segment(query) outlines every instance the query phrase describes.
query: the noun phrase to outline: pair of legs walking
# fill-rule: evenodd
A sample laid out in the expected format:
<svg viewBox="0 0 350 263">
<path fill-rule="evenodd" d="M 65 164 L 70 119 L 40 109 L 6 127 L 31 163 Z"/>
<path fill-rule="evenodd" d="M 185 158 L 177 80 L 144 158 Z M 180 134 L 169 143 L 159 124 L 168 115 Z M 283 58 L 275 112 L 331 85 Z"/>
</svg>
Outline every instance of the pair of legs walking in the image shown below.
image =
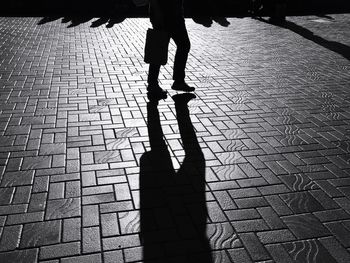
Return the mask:
<svg viewBox="0 0 350 263">
<path fill-rule="evenodd" d="M 168 30 L 167 30 L 170 34 L 170 36 L 174 41 L 177 47 L 174 64 L 173 73 L 173 77 L 174 83 L 172 89 L 176 90 L 189 91 L 194 91 L 194 88 L 188 86 L 185 82 L 185 69 L 187 61 L 190 48 L 190 42 L 186 28 L 184 20 L 175 24 Z M 159 87 L 158 80 L 161 65 L 150 64 L 149 68 L 148 81 L 148 87 L 147 89 L 149 93 L 161 94 L 166 95 L 166 92 Z M 156 30 L 158 28 L 153 25 L 153 26 Z"/>
</svg>

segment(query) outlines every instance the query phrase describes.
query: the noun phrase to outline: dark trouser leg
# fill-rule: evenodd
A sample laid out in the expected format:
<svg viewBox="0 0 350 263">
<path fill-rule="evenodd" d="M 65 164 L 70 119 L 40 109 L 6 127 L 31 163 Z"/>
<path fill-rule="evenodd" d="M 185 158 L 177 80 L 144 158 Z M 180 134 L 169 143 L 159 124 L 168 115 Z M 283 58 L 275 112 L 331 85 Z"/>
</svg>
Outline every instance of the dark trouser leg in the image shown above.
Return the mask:
<svg viewBox="0 0 350 263">
<path fill-rule="evenodd" d="M 149 65 L 148 82 L 148 87 L 151 88 L 153 87 L 151 86 L 157 86 L 158 84 L 158 79 L 161 65 L 151 64 Z M 163 28 L 160 26 L 153 22 L 154 21 L 153 17 L 153 13 L 151 13 L 151 19 L 152 27 L 157 30 L 161 30 Z"/>
<path fill-rule="evenodd" d="M 185 23 L 185 21 L 182 22 L 175 25 L 174 28 L 175 29 L 171 32 L 171 36 L 177 46 L 175 57 L 173 76 L 173 79 L 176 81 L 183 82 L 185 78 L 185 69 L 189 51 L 190 49 L 190 42 L 186 28 Z"/>
<path fill-rule="evenodd" d="M 148 79 L 148 83 L 149 87 L 153 86 L 157 86 L 158 84 L 158 78 L 160 70 L 160 65 L 150 64 L 149 67 Z"/>
</svg>

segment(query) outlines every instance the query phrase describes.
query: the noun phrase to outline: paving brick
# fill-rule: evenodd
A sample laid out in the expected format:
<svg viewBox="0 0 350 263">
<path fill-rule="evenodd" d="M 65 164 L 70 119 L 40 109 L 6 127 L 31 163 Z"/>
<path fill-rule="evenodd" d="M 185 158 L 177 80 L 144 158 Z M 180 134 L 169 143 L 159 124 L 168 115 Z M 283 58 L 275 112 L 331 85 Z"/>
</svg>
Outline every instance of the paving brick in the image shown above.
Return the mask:
<svg viewBox="0 0 350 263">
<path fill-rule="evenodd" d="M 65 174 L 63 171 L 62 174 L 55 174 L 50 176 L 50 181 L 51 183 L 60 182 L 75 181 L 80 180 L 80 175 L 79 173 L 75 173 Z M 75 183 L 77 183 L 76 181 Z"/>
<path fill-rule="evenodd" d="M 63 167 L 65 166 L 65 162 L 66 156 L 64 154 L 60 154 L 58 155 L 53 155 L 52 158 L 52 167 Z"/>
<path fill-rule="evenodd" d="M 106 185 L 102 186 L 88 187 L 83 188 L 83 195 L 93 195 L 97 194 L 110 193 L 114 191 L 114 189 L 112 185 Z"/>
<path fill-rule="evenodd" d="M 142 247 L 134 247 L 136 248 L 131 248 L 125 249 L 125 260 L 126 262 L 141 261 L 143 260 L 143 254 Z"/>
<path fill-rule="evenodd" d="M 261 207 L 256 209 L 258 210 L 258 211 L 261 216 L 265 221 L 271 229 L 278 229 L 286 227 L 274 210 L 270 207 Z"/>
<path fill-rule="evenodd" d="M 267 185 L 267 183 L 264 178 L 260 178 L 262 177 L 258 178 L 246 179 L 241 179 L 237 180 L 237 184 L 238 183 L 240 187 L 253 187 Z"/>
<path fill-rule="evenodd" d="M 51 221 L 35 223 L 25 224 L 23 228 L 21 241 L 20 244 L 20 248 L 33 247 L 38 247 L 44 245 L 49 245 L 59 243 L 61 234 L 61 222 L 57 220 Z"/>
<path fill-rule="evenodd" d="M 34 175 L 34 170 L 30 171 L 24 171 L 10 172 L 6 172 L 3 176 L 3 177 L 1 181 L 1 186 L 4 187 L 18 186 L 25 185 L 31 185 L 33 181 Z"/>
<path fill-rule="evenodd" d="M 9 188 L 0 188 L 0 205 L 7 205 L 11 204 L 11 202 L 13 198 L 16 188 L 15 187 L 11 187 Z"/>
<path fill-rule="evenodd" d="M 122 262 L 123 260 L 123 254 L 122 250 L 114 250 L 116 251 L 112 251 L 104 252 L 103 254 L 104 262 L 107 263 L 118 262 Z"/>
<path fill-rule="evenodd" d="M 341 209 L 335 209 L 331 210 L 315 212 L 314 215 L 322 222 L 326 222 L 340 220 L 344 220 L 349 219 L 350 215 L 343 210 Z"/>
<path fill-rule="evenodd" d="M 240 198 L 253 197 L 259 196 L 262 194 L 255 188 L 246 188 L 244 189 L 237 189 L 229 191 L 230 196 L 235 200 L 236 198 Z"/>
<path fill-rule="evenodd" d="M 62 258 L 61 261 L 63 263 L 76 263 L 74 262 L 83 263 L 100 263 L 102 262 L 102 258 L 101 254 L 92 254 L 93 255 L 74 256 L 76 257 Z"/>
<path fill-rule="evenodd" d="M 268 260 L 270 257 L 266 250 L 257 237 L 254 233 L 246 233 L 244 234 L 240 234 L 239 236 L 242 241 L 244 246 L 248 251 L 253 260 L 256 261 Z"/>
<path fill-rule="evenodd" d="M 235 202 L 239 208 L 250 208 L 266 206 L 269 204 L 265 201 L 265 199 L 261 197 L 247 197 L 249 198 L 244 198 L 240 199 L 236 198 L 235 201 Z"/>
<path fill-rule="evenodd" d="M 83 253 L 89 253 L 101 251 L 100 232 L 100 228 L 98 227 L 90 227 L 86 228 L 83 228 L 82 237 L 83 237 L 82 242 L 82 249 Z"/>
<path fill-rule="evenodd" d="M 345 198 L 335 198 L 334 200 L 338 203 L 340 207 L 344 209 L 347 213 L 350 213 L 350 203 L 349 199 L 348 199 L 344 197 Z"/>
<path fill-rule="evenodd" d="M 348 252 L 334 237 L 325 237 L 319 239 L 323 246 L 324 247 L 325 247 L 334 259 L 336 259 L 337 262 L 344 263 L 349 261 L 350 260 L 350 256 Z"/>
<path fill-rule="evenodd" d="M 100 205 L 100 212 L 103 213 L 109 213 L 114 212 L 125 211 L 133 209 L 133 203 L 130 201 L 120 201 L 122 202 L 117 202 L 105 203 Z"/>
<path fill-rule="evenodd" d="M 294 235 L 288 230 L 282 229 L 280 230 L 275 230 L 260 232 L 257 233 L 257 235 L 262 244 L 277 243 L 281 243 L 290 241 L 295 240 L 295 239 Z"/>
<path fill-rule="evenodd" d="M 0 243 L 0 251 L 8 251 L 13 250 L 17 248 L 19 244 L 22 227 L 21 225 L 16 225 L 14 226 L 8 226 L 4 227 L 3 234 L 2 232 Z"/>
<path fill-rule="evenodd" d="M 253 262 L 246 250 L 243 248 L 235 248 L 237 249 L 232 249 L 228 250 L 228 252 L 232 261 L 235 263 L 241 262 L 244 263 L 249 263 Z"/>
<path fill-rule="evenodd" d="M 321 190 L 314 190 L 309 192 L 314 196 L 315 199 L 319 201 L 325 209 L 334 209 L 339 208 L 339 205 L 323 191 Z"/>
<path fill-rule="evenodd" d="M 83 205 L 99 204 L 104 203 L 111 202 L 115 201 L 115 197 L 114 193 L 103 193 L 105 194 L 94 195 L 84 196 L 82 197 L 82 201 Z"/>
<path fill-rule="evenodd" d="M 35 175 L 38 176 L 49 176 L 47 175 L 53 176 L 54 179 L 57 176 L 64 176 L 65 174 L 65 168 L 61 167 L 59 168 L 54 168 L 44 169 L 36 170 L 36 171 Z M 52 182 L 54 182 L 53 180 Z"/>
<path fill-rule="evenodd" d="M 224 214 L 220 208 L 217 202 L 207 202 L 208 216 L 212 222 L 221 222 L 226 221 L 226 218 Z"/>
<path fill-rule="evenodd" d="M 251 220 L 233 221 L 231 222 L 234 228 L 237 232 L 246 232 L 259 231 L 268 230 L 268 227 L 263 220 L 259 219 L 253 219 Z"/>
<path fill-rule="evenodd" d="M 54 258 L 60 257 L 64 257 L 78 255 L 80 254 L 80 242 L 72 242 L 70 243 L 65 243 L 41 247 L 39 258 L 40 260 Z"/>
<path fill-rule="evenodd" d="M 49 200 L 47 203 L 45 218 L 46 220 L 51 219 L 66 218 L 76 216 L 80 216 L 81 214 L 80 207 L 81 203 L 80 198 L 68 198 L 66 199 Z"/>
<path fill-rule="evenodd" d="M 122 234 L 127 234 L 138 233 L 140 230 L 140 213 L 137 211 L 132 211 L 128 212 L 122 212 L 118 213 L 120 229 Z M 160 226 L 161 225 L 168 222 L 159 222 Z M 118 226 L 116 221 L 116 226 Z M 118 231 L 118 229 L 114 230 L 117 231 Z M 157 214 L 157 212 L 154 213 Z"/>
<path fill-rule="evenodd" d="M 327 181 L 325 180 L 320 180 L 316 182 L 319 187 L 326 193 L 331 197 L 340 197 L 344 195 L 334 186 Z"/>
<path fill-rule="evenodd" d="M 102 236 L 105 237 L 118 235 L 120 234 L 118 221 L 117 214 L 115 213 L 110 213 L 108 214 L 103 214 L 102 213 L 101 218 Z"/>
<path fill-rule="evenodd" d="M 43 220 L 44 216 L 44 212 L 32 212 L 32 213 L 14 214 L 8 216 L 6 224 L 9 225 L 20 224 L 34 222 L 38 222 Z"/>
<path fill-rule="evenodd" d="M 307 192 L 297 192 L 293 193 L 285 194 L 280 195 L 281 197 L 295 213 L 309 212 L 313 212 L 323 210 L 323 208 L 319 202 L 311 195 Z"/>
<path fill-rule="evenodd" d="M 265 162 L 265 164 L 275 175 L 279 175 L 288 174 L 288 173 L 281 165 L 280 166 L 278 162 L 274 161 L 268 161 L 270 162 Z"/>
<path fill-rule="evenodd" d="M 51 166 L 51 159 L 53 159 L 49 156 L 38 156 L 36 157 L 24 157 L 22 165 L 22 170 L 28 170 L 44 168 L 50 168 Z"/>
<path fill-rule="evenodd" d="M 49 188 L 49 177 L 47 176 L 42 176 L 38 177 L 35 177 L 34 182 L 33 189 L 33 193 L 42 192 L 47 192 Z"/>
<path fill-rule="evenodd" d="M 83 187 L 89 186 L 93 186 L 97 184 L 96 180 L 96 176 L 94 171 L 89 171 L 87 172 L 83 172 L 81 173 L 81 177 L 82 183 L 81 183 Z"/>
<path fill-rule="evenodd" d="M 293 259 L 298 262 L 303 262 L 301 261 L 309 260 L 311 256 L 313 258 L 315 262 L 336 262 L 335 260 L 318 240 L 314 240 L 310 240 L 296 241 L 296 242 L 284 244 L 284 247 Z"/>
<path fill-rule="evenodd" d="M 62 183 L 56 183 L 50 184 L 49 191 L 49 199 L 57 199 L 64 198 L 65 185 L 62 181 Z"/>
<path fill-rule="evenodd" d="M 25 213 L 25 212 L 27 209 L 28 205 L 26 204 L 20 204 L 18 205 L 14 205 L 0 206 L 0 215 L 8 215 L 20 213 Z"/>
<path fill-rule="evenodd" d="M 246 157 L 247 161 L 256 169 L 262 169 L 266 168 L 265 164 L 259 160 L 256 156 L 249 156 L 251 157 Z"/>
<path fill-rule="evenodd" d="M 250 209 L 243 209 L 231 210 L 225 211 L 225 213 L 227 216 L 229 220 L 233 221 L 240 220 L 244 220 L 260 218 L 261 217 L 258 212 L 254 209 L 252 208 L 248 208 Z"/>
<path fill-rule="evenodd" d="M 65 198 L 80 197 L 81 195 L 81 188 L 80 181 L 67 181 L 65 185 Z"/>
<path fill-rule="evenodd" d="M 324 225 L 319 222 L 316 217 L 311 214 L 304 214 L 302 215 L 296 215 L 284 217 L 282 219 L 283 221 L 294 234 L 297 238 L 306 238 L 321 237 L 326 236 L 330 234 L 328 230 L 326 229 Z"/>
<path fill-rule="evenodd" d="M 49 144 L 41 144 L 40 146 L 39 155 L 54 155 L 65 154 L 66 150 L 66 146 L 65 143 L 51 143 Z"/>
<path fill-rule="evenodd" d="M 233 248 L 237 247 L 241 247 L 242 245 L 237 235 L 231 225 L 227 222 L 223 223 L 221 223 L 211 224 L 207 226 L 207 234 L 209 243 L 211 248 L 214 249 Z"/>
<path fill-rule="evenodd" d="M 62 238 L 63 242 L 77 241 L 81 239 L 81 219 L 79 218 L 68 218 L 63 220 L 63 231 Z"/>
<path fill-rule="evenodd" d="M 232 189 L 239 188 L 238 184 L 234 181 L 228 181 L 226 182 L 222 182 L 208 183 L 209 186 L 212 191 L 224 190 L 228 190 Z"/>
<path fill-rule="evenodd" d="M 131 199 L 130 189 L 129 188 L 128 184 L 115 184 L 114 186 L 116 198 L 117 201 L 122 201 Z"/>
<path fill-rule="evenodd" d="M 98 205 L 91 205 L 87 206 L 83 206 L 82 209 L 82 217 L 83 221 L 82 222 L 84 227 L 92 226 L 96 226 L 99 225 L 100 221 L 99 214 L 99 210 Z"/>
<path fill-rule="evenodd" d="M 350 235 L 348 230 L 339 222 L 334 222 L 330 223 L 326 223 L 325 225 L 330 231 L 340 242 L 345 248 L 350 247 Z"/>
<path fill-rule="evenodd" d="M 31 248 L 33 249 L 17 250 L 16 250 L 8 252 L 0 253 L 0 261 L 3 262 L 17 262 L 21 263 L 23 262 L 34 263 L 38 261 L 38 248 Z"/>
<path fill-rule="evenodd" d="M 266 248 L 276 263 L 290 263 L 295 262 L 289 255 L 283 247 L 282 245 L 278 244 L 275 244 L 271 245 L 267 245 Z"/>
<path fill-rule="evenodd" d="M 220 206 L 223 210 L 233 209 L 237 208 L 237 207 L 234 202 L 230 197 L 228 193 L 225 191 L 215 191 L 213 193 Z"/>
<path fill-rule="evenodd" d="M 131 235 L 127 235 L 114 237 L 104 238 L 102 239 L 103 249 L 104 250 L 109 250 L 126 248 L 138 246 L 140 245 L 140 240 L 138 236 L 138 235 L 133 234 Z"/>
<path fill-rule="evenodd" d="M 66 160 L 66 171 L 67 173 L 71 173 L 80 172 L 80 165 L 79 160 Z"/>
<path fill-rule="evenodd" d="M 221 181 L 238 179 L 241 178 L 247 178 L 247 177 L 238 165 L 223 165 L 225 166 L 212 167 L 213 170 L 215 174 Z"/>
<path fill-rule="evenodd" d="M 285 185 L 281 184 L 274 184 L 276 185 L 272 185 L 262 186 L 258 187 L 258 189 L 263 195 L 278 194 L 285 193 L 289 192 L 288 188 Z"/>
</svg>

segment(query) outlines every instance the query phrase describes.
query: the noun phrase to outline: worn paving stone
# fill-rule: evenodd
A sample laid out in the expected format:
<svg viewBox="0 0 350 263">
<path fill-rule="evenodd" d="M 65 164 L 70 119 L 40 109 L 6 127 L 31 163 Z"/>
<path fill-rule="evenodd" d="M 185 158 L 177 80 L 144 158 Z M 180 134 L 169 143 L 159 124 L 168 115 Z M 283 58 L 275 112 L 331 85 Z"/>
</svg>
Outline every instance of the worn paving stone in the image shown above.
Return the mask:
<svg viewBox="0 0 350 263">
<path fill-rule="evenodd" d="M 294 212 L 296 213 L 311 212 L 320 211 L 324 209 L 322 206 L 312 195 L 307 192 L 295 192 L 297 193 L 282 194 L 281 197 Z"/>
<path fill-rule="evenodd" d="M 293 233 L 299 238 L 309 238 L 326 236 L 330 235 L 329 231 L 327 229 L 316 217 L 311 214 L 305 214 L 301 215 L 295 215 L 281 218 L 284 222 Z"/>
<path fill-rule="evenodd" d="M 33 249 L 17 250 L 6 252 L 0 253 L 0 258 L 1 262 L 13 262 L 26 263 L 24 262 L 33 263 L 38 262 L 38 248 L 31 248 Z"/>
<path fill-rule="evenodd" d="M 312 260 L 316 262 L 337 262 L 329 253 L 324 247 L 318 240 L 310 239 L 312 240 L 299 241 L 291 243 L 288 243 L 283 245 L 286 250 L 290 255 L 296 262 L 309 262 Z"/>
<path fill-rule="evenodd" d="M 54 221 L 50 221 L 37 223 L 25 224 L 22 232 L 22 236 L 20 246 L 21 248 L 30 247 L 39 247 L 44 245 L 48 245 L 52 244 L 59 243 L 60 239 L 61 231 L 61 225 L 60 221 L 56 220 Z"/>
<path fill-rule="evenodd" d="M 195 88 L 195 98 L 179 106 L 172 97 L 179 93 L 172 90 L 172 69 L 175 52 L 173 40 L 169 46 L 169 63 L 160 69 L 160 85 L 169 92 L 167 99 L 151 104 L 146 95 L 148 65 L 143 62 L 146 29 L 151 26 L 147 18 L 129 18 L 110 27 L 103 24 L 97 26 L 95 18 L 77 23 L 66 18 L 48 20 L 37 17 L 0 17 L 0 262 L 142 262 L 146 259 L 155 262 L 312 262 L 349 262 L 350 174 L 350 113 L 349 14 L 331 14 L 327 17 L 305 16 L 287 17 L 287 23 L 277 26 L 252 18 L 228 18 L 229 25 L 224 27 L 214 21 L 209 28 L 186 19 L 191 45 L 186 71 L 186 81 Z"/>
<path fill-rule="evenodd" d="M 80 198 L 67 198 L 69 199 L 65 199 L 49 200 L 47 203 L 46 213 L 45 218 L 46 220 L 63 218 L 67 218 L 81 215 L 81 203 Z"/>
</svg>

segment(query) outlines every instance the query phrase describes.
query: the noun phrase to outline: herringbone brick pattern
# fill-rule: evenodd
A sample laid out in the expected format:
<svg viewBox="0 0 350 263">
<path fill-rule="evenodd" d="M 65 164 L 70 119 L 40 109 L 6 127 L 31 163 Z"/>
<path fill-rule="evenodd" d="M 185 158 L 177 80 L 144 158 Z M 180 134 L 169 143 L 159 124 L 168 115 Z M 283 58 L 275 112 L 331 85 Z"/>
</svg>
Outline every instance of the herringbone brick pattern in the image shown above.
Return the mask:
<svg viewBox="0 0 350 263">
<path fill-rule="evenodd" d="M 190 126 L 180 126 L 186 122 L 186 109 L 176 108 L 170 96 L 156 107 L 147 103 L 146 90 L 147 66 L 143 62 L 143 49 L 146 30 L 150 25 L 147 19 L 128 19 L 110 28 L 104 26 L 92 27 L 89 20 L 71 27 L 60 19 L 39 25 L 40 18 L 0 18 L 0 262 L 95 262 L 195 262 L 350 262 L 350 15 L 339 14 L 330 19 L 314 17 L 291 17 L 284 28 L 257 20 L 230 18 L 228 28 L 215 23 L 207 28 L 190 20 L 186 21 L 192 45 L 187 68 L 187 82 L 196 87 L 196 98 L 188 103 L 189 115 L 196 134 L 192 136 Z M 166 149 L 156 148 L 159 154 L 155 155 L 150 143 L 151 118 L 157 119 L 158 114 Z M 169 62 L 161 71 L 161 84 L 172 96 L 176 93 L 170 89 L 175 46 L 171 42 Z M 186 149 L 188 137 L 193 145 Z M 184 127 L 189 133 L 181 133 Z"/>
</svg>

